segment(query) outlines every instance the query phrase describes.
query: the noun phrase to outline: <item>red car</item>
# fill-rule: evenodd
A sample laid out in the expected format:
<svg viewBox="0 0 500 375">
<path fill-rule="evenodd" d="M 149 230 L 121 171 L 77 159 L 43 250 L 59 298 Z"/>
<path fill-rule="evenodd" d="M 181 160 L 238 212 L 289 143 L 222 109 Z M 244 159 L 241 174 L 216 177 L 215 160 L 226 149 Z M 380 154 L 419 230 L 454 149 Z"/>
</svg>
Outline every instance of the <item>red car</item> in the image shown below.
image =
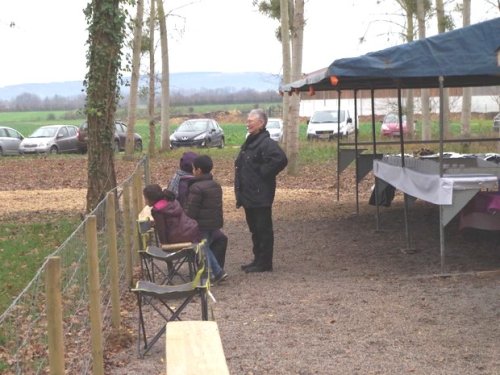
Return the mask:
<svg viewBox="0 0 500 375">
<path fill-rule="evenodd" d="M 381 136 L 393 136 L 397 137 L 400 136 L 399 119 L 398 115 L 394 113 L 388 113 L 384 118 L 381 125 Z M 402 124 L 403 134 L 407 134 L 408 132 L 407 124 L 406 119 L 406 115 L 402 115 Z"/>
</svg>

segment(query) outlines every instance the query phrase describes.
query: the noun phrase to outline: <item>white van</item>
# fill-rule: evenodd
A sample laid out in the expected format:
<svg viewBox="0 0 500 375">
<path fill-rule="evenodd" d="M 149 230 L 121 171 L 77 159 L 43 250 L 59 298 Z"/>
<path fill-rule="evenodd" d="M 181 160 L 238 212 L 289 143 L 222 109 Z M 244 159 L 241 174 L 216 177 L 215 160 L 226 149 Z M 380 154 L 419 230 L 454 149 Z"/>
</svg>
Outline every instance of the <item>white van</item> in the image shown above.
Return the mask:
<svg viewBox="0 0 500 375">
<path fill-rule="evenodd" d="M 307 132 L 307 139 L 310 140 L 315 138 L 328 139 L 332 139 L 338 134 L 339 130 L 338 115 L 340 111 L 336 110 L 322 110 L 314 112 L 308 123 Z M 347 136 L 354 132 L 354 123 L 350 111 L 341 109 L 340 112 L 340 136 Z"/>
</svg>

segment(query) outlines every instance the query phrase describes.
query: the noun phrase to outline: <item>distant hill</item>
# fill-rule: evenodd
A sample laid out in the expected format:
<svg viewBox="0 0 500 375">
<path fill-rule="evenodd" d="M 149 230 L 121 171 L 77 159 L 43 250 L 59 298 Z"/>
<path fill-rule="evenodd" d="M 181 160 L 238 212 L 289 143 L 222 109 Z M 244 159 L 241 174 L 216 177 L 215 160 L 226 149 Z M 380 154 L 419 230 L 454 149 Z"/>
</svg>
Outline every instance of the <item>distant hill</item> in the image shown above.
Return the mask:
<svg viewBox="0 0 500 375">
<path fill-rule="evenodd" d="M 170 78 L 171 92 L 188 94 L 193 92 L 217 89 L 223 89 L 229 91 L 239 91 L 245 89 L 252 89 L 257 91 L 278 90 L 280 77 L 269 73 L 257 72 L 226 73 L 220 72 L 193 72 L 191 73 L 171 73 Z M 15 85 L 0 87 L 0 100 L 10 100 L 23 93 L 28 93 L 36 95 L 43 99 L 47 97 L 52 97 L 56 95 L 66 97 L 80 96 L 83 92 L 83 84 L 79 81 L 68 81 L 66 82 L 36 83 Z M 128 92 L 128 86 L 123 86 L 121 92 L 126 95 Z M 141 80 L 145 86 L 148 78 L 144 77 Z"/>
</svg>

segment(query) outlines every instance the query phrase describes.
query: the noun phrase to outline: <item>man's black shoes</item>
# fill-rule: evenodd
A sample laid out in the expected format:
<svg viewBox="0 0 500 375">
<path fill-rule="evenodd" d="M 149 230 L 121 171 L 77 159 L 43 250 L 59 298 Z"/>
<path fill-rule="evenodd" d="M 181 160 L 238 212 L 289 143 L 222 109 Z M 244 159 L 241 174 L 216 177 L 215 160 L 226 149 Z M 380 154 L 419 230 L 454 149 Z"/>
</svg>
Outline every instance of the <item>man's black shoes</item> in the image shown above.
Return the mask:
<svg viewBox="0 0 500 375">
<path fill-rule="evenodd" d="M 254 261 L 252 262 L 247 264 L 241 265 L 241 269 L 245 271 L 246 269 L 250 267 L 255 266 L 255 262 Z"/>
<path fill-rule="evenodd" d="M 245 268 L 245 273 L 267 272 L 272 272 L 273 270 L 272 266 L 264 266 L 252 265 Z"/>
</svg>

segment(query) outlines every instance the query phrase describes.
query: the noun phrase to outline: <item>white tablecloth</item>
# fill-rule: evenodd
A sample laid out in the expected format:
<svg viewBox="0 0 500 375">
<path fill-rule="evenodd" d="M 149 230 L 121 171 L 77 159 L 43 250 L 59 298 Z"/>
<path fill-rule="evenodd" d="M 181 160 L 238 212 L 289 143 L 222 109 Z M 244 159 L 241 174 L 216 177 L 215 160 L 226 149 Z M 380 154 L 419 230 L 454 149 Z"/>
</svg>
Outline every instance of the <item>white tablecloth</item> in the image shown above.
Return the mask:
<svg viewBox="0 0 500 375">
<path fill-rule="evenodd" d="M 496 189 L 498 185 L 498 176 L 489 174 L 475 174 L 445 175 L 441 177 L 435 174 L 421 172 L 407 167 L 403 168 L 399 166 L 391 165 L 375 159 L 373 169 L 375 176 L 387 182 L 392 185 L 397 189 L 417 198 L 439 205 L 449 205 L 453 204 L 453 190 L 463 190 L 487 188 L 488 189 Z"/>
</svg>

